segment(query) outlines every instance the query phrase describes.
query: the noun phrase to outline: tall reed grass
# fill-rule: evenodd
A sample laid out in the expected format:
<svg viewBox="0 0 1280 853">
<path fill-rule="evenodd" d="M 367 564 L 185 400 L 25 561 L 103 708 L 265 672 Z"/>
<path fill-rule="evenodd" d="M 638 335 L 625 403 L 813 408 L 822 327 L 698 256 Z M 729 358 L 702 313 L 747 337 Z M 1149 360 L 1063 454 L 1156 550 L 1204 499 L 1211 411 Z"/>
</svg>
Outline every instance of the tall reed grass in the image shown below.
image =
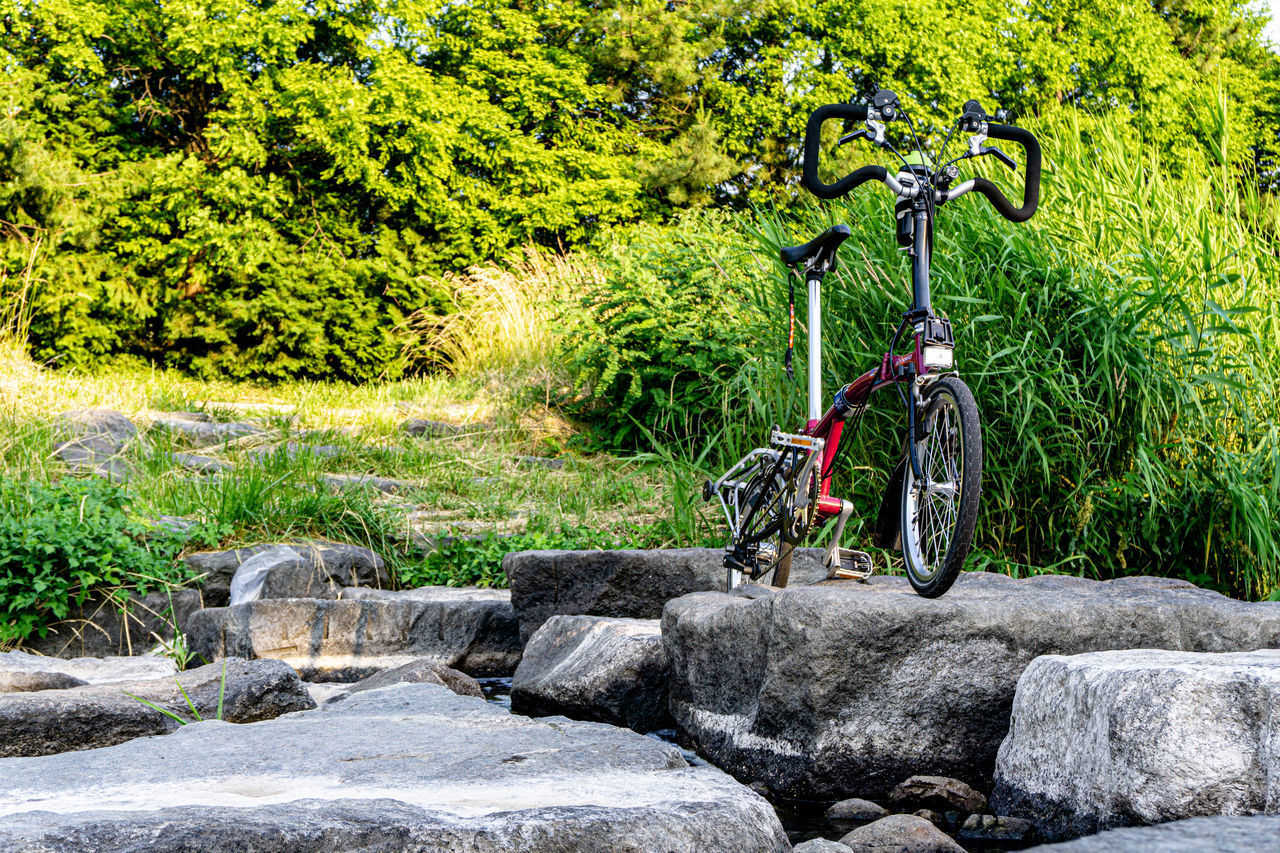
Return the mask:
<svg viewBox="0 0 1280 853">
<path fill-rule="evenodd" d="M 457 309 L 443 318 L 430 313 L 415 314 L 406 324 L 410 342 L 406 348 L 406 357 L 415 362 L 434 362 L 456 374 L 475 375 L 545 373 L 553 363 L 554 319 L 559 306 L 600 280 L 596 265 L 583 255 L 569 256 L 528 248 L 505 263 L 489 263 L 469 268 L 465 273 L 447 276 L 444 284 L 452 294 Z"/>
</svg>

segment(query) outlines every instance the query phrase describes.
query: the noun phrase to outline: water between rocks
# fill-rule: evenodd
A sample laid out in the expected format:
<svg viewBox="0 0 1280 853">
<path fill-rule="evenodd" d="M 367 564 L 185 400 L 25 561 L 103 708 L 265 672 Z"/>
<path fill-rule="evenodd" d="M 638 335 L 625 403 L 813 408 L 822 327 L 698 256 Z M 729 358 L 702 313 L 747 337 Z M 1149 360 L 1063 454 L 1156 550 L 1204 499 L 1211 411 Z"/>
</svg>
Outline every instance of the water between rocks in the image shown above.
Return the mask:
<svg viewBox="0 0 1280 853">
<path fill-rule="evenodd" d="M 824 812 L 830 804 L 825 802 L 789 801 L 773 801 L 773 805 L 792 845 L 815 838 L 838 839 L 861 824 L 854 822 L 828 820 Z M 477 678 L 486 700 L 511 712 L 511 678 Z M 652 732 L 648 735 L 676 746 L 690 766 L 703 766 L 711 764 L 693 751 L 681 745 L 673 728 Z M 970 853 L 1001 853 L 1030 846 L 1026 844 L 996 846 L 988 842 L 957 841 Z"/>
</svg>

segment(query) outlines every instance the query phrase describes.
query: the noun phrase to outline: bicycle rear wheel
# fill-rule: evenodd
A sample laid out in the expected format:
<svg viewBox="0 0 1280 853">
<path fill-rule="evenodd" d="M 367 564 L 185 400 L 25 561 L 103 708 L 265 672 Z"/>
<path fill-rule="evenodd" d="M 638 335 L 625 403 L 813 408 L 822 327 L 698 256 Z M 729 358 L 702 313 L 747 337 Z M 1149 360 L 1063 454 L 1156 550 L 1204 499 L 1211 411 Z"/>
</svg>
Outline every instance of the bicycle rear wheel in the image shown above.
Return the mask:
<svg viewBox="0 0 1280 853">
<path fill-rule="evenodd" d="M 739 568 L 727 567 L 726 589 L 731 590 L 746 580 L 761 582 L 768 576 L 775 585 L 785 586 L 790 571 L 792 546 L 784 540 L 783 531 L 791 521 L 792 511 L 788 482 L 791 461 L 784 458 L 782 466 L 770 461 L 762 461 L 749 482 L 742 499 L 747 513 L 737 544 L 736 552 L 741 562 Z"/>
<path fill-rule="evenodd" d="M 901 506 L 902 553 L 908 578 L 916 592 L 925 597 L 938 597 L 945 593 L 955 581 L 970 550 L 981 491 L 982 446 L 978 410 L 971 391 L 958 377 L 947 377 L 932 383 L 924 393 L 921 409 L 922 439 L 915 444 L 921 476 L 919 480 L 909 462 L 904 471 Z"/>
</svg>

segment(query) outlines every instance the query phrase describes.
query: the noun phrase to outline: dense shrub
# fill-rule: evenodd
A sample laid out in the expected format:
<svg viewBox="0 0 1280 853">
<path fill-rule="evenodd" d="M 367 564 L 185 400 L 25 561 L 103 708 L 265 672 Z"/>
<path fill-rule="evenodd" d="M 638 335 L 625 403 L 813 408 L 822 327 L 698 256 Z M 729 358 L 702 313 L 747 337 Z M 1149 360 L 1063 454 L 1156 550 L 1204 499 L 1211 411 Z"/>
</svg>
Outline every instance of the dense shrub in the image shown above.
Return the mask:
<svg viewBox="0 0 1280 853">
<path fill-rule="evenodd" d="M 100 479 L 64 479 L 51 484 L 0 477 L 0 608 L 0 645 L 11 644 L 38 632 L 42 637 L 49 623 L 67 617 L 74 605 L 81 604 L 92 593 L 114 594 L 126 590 L 147 591 L 181 584 L 192 579 L 183 562 L 175 560 L 188 535 L 149 530 L 127 514 L 128 499 L 120 488 Z"/>
<path fill-rule="evenodd" d="M 759 317 L 746 293 L 754 277 L 754 262 L 743 242 L 724 238 L 729 216 L 691 213 L 669 227 L 641 226 L 629 230 L 624 239 L 605 243 L 599 255 L 598 279 L 576 305 L 563 312 L 561 338 L 566 366 L 576 377 L 577 399 L 567 403 L 569 410 L 596 426 L 598 435 L 615 447 L 633 447 L 646 442 L 645 430 L 664 436 L 705 432 L 718 421 L 716 409 L 708 405 L 723 379 L 734 375 L 748 358 Z"/>
</svg>

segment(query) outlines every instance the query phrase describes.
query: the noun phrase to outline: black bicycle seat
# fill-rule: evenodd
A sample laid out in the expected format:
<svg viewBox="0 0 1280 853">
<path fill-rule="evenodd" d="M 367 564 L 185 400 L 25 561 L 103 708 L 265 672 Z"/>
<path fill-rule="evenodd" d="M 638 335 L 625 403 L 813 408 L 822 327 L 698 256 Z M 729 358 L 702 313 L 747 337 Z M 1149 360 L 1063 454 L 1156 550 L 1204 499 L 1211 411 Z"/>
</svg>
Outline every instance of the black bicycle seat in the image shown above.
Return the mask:
<svg viewBox="0 0 1280 853">
<path fill-rule="evenodd" d="M 830 228 L 812 240 L 800 246 L 781 248 L 780 255 L 782 262 L 789 267 L 795 267 L 800 261 L 805 261 L 804 266 L 809 268 L 830 269 L 833 265 L 834 255 L 837 249 L 851 234 L 850 227 L 840 224 Z"/>
</svg>

